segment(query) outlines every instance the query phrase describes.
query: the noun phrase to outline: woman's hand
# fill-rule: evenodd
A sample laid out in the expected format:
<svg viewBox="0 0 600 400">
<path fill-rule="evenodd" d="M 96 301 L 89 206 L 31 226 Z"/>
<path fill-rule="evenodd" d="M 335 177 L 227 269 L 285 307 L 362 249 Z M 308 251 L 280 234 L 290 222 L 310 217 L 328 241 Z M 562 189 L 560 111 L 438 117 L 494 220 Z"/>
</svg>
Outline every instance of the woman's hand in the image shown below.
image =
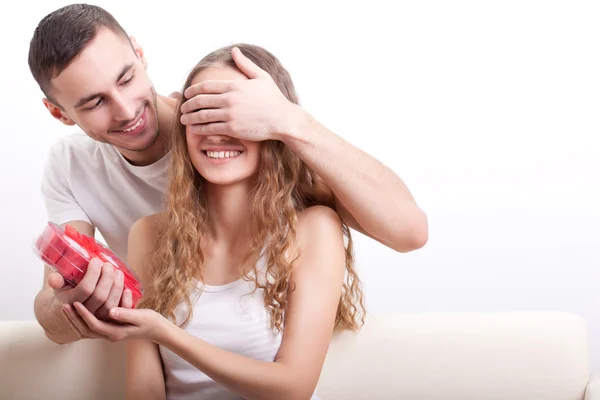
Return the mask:
<svg viewBox="0 0 600 400">
<path fill-rule="evenodd" d="M 151 341 L 158 344 L 162 343 L 168 332 L 169 327 L 174 326 L 171 322 L 153 310 L 147 309 L 130 309 L 119 307 L 112 308 L 109 312 L 109 317 L 113 319 L 116 323 L 98 320 L 88 309 L 79 302 L 75 302 L 74 306 L 76 310 L 91 330 L 100 334 L 112 342 L 134 339 L 142 339 Z"/>
</svg>

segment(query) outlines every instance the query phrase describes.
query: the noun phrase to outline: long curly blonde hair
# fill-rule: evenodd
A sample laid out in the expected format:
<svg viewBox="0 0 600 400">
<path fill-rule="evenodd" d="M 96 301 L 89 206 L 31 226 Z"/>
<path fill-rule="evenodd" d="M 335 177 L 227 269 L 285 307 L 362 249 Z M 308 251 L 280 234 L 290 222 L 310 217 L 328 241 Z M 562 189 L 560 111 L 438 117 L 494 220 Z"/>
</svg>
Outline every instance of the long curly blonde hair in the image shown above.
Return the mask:
<svg viewBox="0 0 600 400">
<path fill-rule="evenodd" d="M 253 270 L 244 272 L 240 267 L 240 273 L 248 280 L 254 280 L 258 289 L 264 290 L 264 304 L 270 315 L 272 328 L 282 331 L 289 290 L 293 290 L 291 278 L 297 258 L 287 259 L 286 254 L 295 254 L 297 213 L 313 205 L 323 205 L 336 209 L 333 193 L 311 169 L 281 141 L 269 140 L 261 143 L 258 177 L 254 193 L 251 224 L 251 245 L 242 265 L 254 265 Z M 159 217 L 157 243 L 149 258 L 148 272 L 149 278 L 139 308 L 153 309 L 175 322 L 174 308 L 184 301 L 189 311 L 187 317 L 179 326 L 185 326 L 192 318 L 191 290 L 194 285 L 194 275 L 202 275 L 205 256 L 201 246 L 208 231 L 208 211 L 204 188 L 205 181 L 193 166 L 187 147 L 185 126 L 180 123 L 181 111 L 178 103 L 178 113 L 170 150 L 172 158 L 169 173 L 170 184 L 166 209 Z M 357 330 L 363 325 L 365 316 L 364 298 L 360 282 L 354 267 L 352 238 L 348 226 L 343 222 L 346 273 L 335 321 L 335 330 Z M 299 104 L 291 77 L 276 57 L 264 49 L 254 45 L 236 44 L 243 54 L 268 73 L 288 100 Z M 233 45 L 218 50 L 203 58 L 191 71 L 184 85 L 183 93 L 198 72 L 210 66 L 221 65 L 237 69 L 231 55 Z M 256 264 L 262 255 L 266 258 L 266 280 L 262 284 L 258 279 Z"/>
</svg>

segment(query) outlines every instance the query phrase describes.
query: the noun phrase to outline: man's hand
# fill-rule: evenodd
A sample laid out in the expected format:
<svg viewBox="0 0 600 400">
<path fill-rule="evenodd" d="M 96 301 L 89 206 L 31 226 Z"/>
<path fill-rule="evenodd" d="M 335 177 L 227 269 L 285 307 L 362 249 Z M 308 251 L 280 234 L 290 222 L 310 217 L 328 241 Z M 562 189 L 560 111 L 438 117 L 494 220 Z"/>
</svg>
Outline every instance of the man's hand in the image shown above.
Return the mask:
<svg viewBox="0 0 600 400">
<path fill-rule="evenodd" d="M 113 266 L 98 259 L 93 259 L 89 264 L 87 271 L 80 283 L 75 288 L 67 284 L 59 273 L 52 273 L 48 280 L 50 287 L 54 289 L 54 301 L 61 310 L 66 320 L 80 339 L 87 338 L 98 338 L 103 336 L 89 329 L 87 325 L 73 309 L 73 304 L 77 302 L 81 303 L 100 320 L 109 320 L 108 312 L 111 308 L 120 306 L 126 308 L 132 308 L 132 295 L 129 289 L 124 290 L 124 277 L 122 272 Z"/>
<path fill-rule="evenodd" d="M 237 67 L 250 79 L 246 80 L 216 81 L 205 81 L 189 87 L 183 94 L 188 100 L 183 103 L 181 109 L 182 113 L 181 122 L 185 125 L 189 125 L 192 133 L 203 135 L 225 135 L 249 141 L 282 140 L 282 135 L 289 133 L 290 125 L 298 119 L 300 107 L 287 100 L 269 74 L 263 70 L 242 54 L 238 48 L 233 48 L 232 55 Z"/>
</svg>

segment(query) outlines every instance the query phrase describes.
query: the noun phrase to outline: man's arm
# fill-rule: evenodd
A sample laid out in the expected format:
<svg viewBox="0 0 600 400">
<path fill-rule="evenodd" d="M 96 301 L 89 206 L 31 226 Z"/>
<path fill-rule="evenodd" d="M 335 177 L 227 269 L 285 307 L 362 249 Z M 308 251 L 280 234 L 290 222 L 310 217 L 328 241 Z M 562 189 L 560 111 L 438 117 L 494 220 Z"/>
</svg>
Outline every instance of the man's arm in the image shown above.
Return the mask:
<svg viewBox="0 0 600 400">
<path fill-rule="evenodd" d="M 45 265 L 45 269 L 43 287 L 34 300 L 34 311 L 36 318 L 50 339 L 58 343 L 68 343 L 84 338 L 94 338 L 99 337 L 95 332 L 91 332 L 72 306 L 75 301 L 81 302 L 100 319 L 108 319 L 108 308 L 120 305 L 130 308 L 132 304 L 130 290 L 122 291 L 124 286 L 122 273 L 109 264 L 103 264 L 100 259 L 92 259 L 89 264 L 86 272 L 80 283 L 75 287 L 65 283 L 61 275 Z M 73 194 L 68 176 L 69 166 L 69 155 L 72 151 L 68 141 L 59 141 L 51 148 L 45 165 L 41 187 L 41 191 L 48 214 L 48 219 L 64 227 L 67 223 L 81 233 L 93 238 L 95 229 L 90 219 Z"/>
<path fill-rule="evenodd" d="M 183 124 L 190 125 L 190 132 L 202 135 L 226 135 L 251 141 L 280 140 L 287 144 L 333 191 L 342 219 L 351 227 L 399 252 L 407 252 L 423 247 L 428 239 L 428 225 L 426 215 L 418 206 L 402 180 L 389 168 L 327 129 L 299 106 L 289 101 L 282 93 L 271 76 L 243 55 L 238 49 L 233 49 L 232 55 L 237 67 L 250 79 L 237 81 L 205 81 L 186 89 L 183 95 L 187 100 L 181 106 Z"/>
<path fill-rule="evenodd" d="M 47 337 L 54 342 L 58 344 L 65 344 L 79 340 L 77 333 L 71 328 L 61 311 L 60 305 L 55 298 L 55 289 L 49 283 L 49 278 L 54 272 L 45 264 L 44 271 L 44 284 L 43 288 L 37 295 L 34 302 L 34 313 L 37 320 L 44 330 Z"/>
<path fill-rule="evenodd" d="M 377 160 L 349 143 L 326 128 L 300 107 L 293 104 L 285 117 L 280 137 L 333 191 L 341 217 L 349 226 L 391 248 L 400 252 L 408 252 L 423 247 L 428 239 L 428 226 L 426 214 L 419 208 L 409 190 L 397 174 Z"/>
</svg>

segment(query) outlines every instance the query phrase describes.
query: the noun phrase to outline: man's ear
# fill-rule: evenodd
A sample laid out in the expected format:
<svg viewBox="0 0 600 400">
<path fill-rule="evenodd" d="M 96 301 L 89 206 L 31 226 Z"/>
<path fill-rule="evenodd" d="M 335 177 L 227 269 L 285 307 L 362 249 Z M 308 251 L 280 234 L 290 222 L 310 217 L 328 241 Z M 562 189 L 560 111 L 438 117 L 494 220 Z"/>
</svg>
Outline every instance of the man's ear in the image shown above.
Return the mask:
<svg viewBox="0 0 600 400">
<path fill-rule="evenodd" d="M 143 65 L 146 70 L 147 68 L 147 62 L 145 58 L 143 49 L 139 45 L 135 39 L 136 38 L 132 35 L 131 34 L 130 39 L 134 49 L 134 51 L 139 59 L 141 60 Z"/>
<path fill-rule="evenodd" d="M 42 101 L 45 106 L 53 117 L 60 121 L 67 126 L 72 126 L 76 124 L 72 119 L 67 116 L 67 114 L 56 105 L 46 98 L 43 98 Z"/>
</svg>

